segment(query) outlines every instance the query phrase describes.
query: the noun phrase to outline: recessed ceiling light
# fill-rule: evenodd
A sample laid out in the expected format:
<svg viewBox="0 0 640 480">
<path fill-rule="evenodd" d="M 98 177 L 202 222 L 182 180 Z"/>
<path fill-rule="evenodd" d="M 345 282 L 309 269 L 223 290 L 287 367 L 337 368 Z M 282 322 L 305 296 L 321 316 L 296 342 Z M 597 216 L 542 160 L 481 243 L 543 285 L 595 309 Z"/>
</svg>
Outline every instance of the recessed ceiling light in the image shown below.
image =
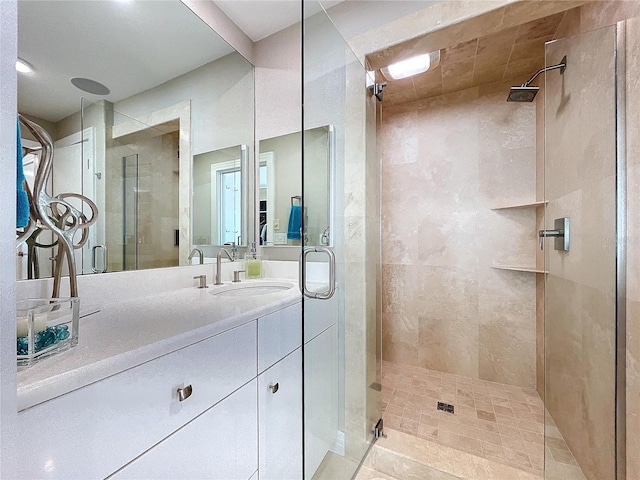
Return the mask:
<svg viewBox="0 0 640 480">
<path fill-rule="evenodd" d="M 435 68 L 439 64 L 440 56 L 440 51 L 418 55 L 402 61 L 394 63 L 381 69 L 382 74 L 389 80 L 397 80 L 405 78 L 425 72 L 431 68 Z"/>
<path fill-rule="evenodd" d="M 27 62 L 19 58 L 18 57 L 15 67 L 17 72 L 22 73 L 30 73 L 33 71 L 33 67 Z"/>
<path fill-rule="evenodd" d="M 75 77 L 70 80 L 73 85 L 79 89 L 88 93 L 98 95 L 107 95 L 111 92 L 106 86 L 94 80 L 79 77 Z"/>
</svg>

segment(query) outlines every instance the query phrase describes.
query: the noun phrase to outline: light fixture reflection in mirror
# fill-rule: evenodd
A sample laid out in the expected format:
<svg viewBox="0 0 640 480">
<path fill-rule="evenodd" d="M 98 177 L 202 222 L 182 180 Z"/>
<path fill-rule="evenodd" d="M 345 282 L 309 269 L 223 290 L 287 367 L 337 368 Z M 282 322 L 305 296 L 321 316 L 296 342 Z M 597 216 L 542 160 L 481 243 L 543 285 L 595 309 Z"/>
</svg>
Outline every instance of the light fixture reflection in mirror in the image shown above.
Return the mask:
<svg viewBox="0 0 640 480">
<path fill-rule="evenodd" d="M 247 245 L 247 219 L 248 168 L 248 145 L 238 145 L 236 146 L 199 154 L 193 156 L 193 229 L 192 234 L 193 244 L 197 246 L 219 245 L 230 244 Z"/>
</svg>

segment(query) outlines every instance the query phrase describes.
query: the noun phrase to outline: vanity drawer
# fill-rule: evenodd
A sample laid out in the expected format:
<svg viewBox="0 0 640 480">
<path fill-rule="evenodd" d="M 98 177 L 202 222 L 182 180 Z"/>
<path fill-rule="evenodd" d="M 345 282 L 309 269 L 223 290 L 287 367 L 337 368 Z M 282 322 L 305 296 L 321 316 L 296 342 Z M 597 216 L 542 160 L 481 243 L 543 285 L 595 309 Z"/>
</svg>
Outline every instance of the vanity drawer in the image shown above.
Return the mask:
<svg viewBox="0 0 640 480">
<path fill-rule="evenodd" d="M 302 315 L 301 304 L 297 303 L 284 309 L 265 316 L 258 319 L 258 373 L 262 372 L 296 349 L 301 345 L 302 337 Z"/>
<path fill-rule="evenodd" d="M 255 379 L 167 438 L 108 479 L 117 480 L 141 480 L 145 479 L 160 480 L 189 480 L 200 479 L 217 480 L 250 479 L 258 467 L 258 458 L 257 383 Z"/>
<path fill-rule="evenodd" d="M 246 324 L 57 398 L 18 414 L 20 442 L 24 441 L 21 452 L 29 452 L 28 459 L 19 466 L 22 478 L 58 478 L 73 479 L 104 478 L 252 379 L 256 376 L 256 361 L 257 335 L 255 321 Z M 192 385 L 192 393 L 181 402 L 178 397 L 178 389 Z"/>
</svg>

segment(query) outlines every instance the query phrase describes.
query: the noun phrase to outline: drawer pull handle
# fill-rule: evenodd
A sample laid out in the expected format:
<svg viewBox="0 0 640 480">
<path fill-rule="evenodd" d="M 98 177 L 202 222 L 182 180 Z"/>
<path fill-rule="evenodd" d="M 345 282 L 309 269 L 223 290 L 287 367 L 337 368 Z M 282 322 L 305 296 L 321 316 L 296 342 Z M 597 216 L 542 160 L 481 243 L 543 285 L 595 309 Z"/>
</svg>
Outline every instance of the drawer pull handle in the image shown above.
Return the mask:
<svg viewBox="0 0 640 480">
<path fill-rule="evenodd" d="M 187 385 L 186 387 L 180 388 L 177 389 L 178 397 L 179 401 L 181 402 L 185 400 L 191 396 L 193 390 L 191 385 Z"/>
<path fill-rule="evenodd" d="M 276 384 L 272 384 L 268 387 L 272 392 L 274 395 L 279 389 L 279 383 L 274 383 Z"/>
</svg>

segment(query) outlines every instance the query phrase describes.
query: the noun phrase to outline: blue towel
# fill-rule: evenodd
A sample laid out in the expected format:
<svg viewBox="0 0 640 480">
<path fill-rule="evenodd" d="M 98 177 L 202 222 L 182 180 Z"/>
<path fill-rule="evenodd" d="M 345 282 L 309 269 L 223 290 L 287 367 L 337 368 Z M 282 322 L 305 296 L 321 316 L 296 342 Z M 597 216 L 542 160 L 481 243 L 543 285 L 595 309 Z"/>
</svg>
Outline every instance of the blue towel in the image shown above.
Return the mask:
<svg viewBox="0 0 640 480">
<path fill-rule="evenodd" d="M 287 239 L 294 240 L 301 239 L 302 215 L 302 207 L 298 205 L 292 205 L 291 208 L 288 224 Z"/>
<path fill-rule="evenodd" d="M 30 213 L 28 197 L 26 192 L 24 189 L 24 184 L 25 178 L 23 169 L 21 137 L 20 124 L 18 119 L 17 126 L 17 143 L 16 147 L 17 151 L 17 196 L 16 227 L 21 228 L 28 225 Z"/>
</svg>

